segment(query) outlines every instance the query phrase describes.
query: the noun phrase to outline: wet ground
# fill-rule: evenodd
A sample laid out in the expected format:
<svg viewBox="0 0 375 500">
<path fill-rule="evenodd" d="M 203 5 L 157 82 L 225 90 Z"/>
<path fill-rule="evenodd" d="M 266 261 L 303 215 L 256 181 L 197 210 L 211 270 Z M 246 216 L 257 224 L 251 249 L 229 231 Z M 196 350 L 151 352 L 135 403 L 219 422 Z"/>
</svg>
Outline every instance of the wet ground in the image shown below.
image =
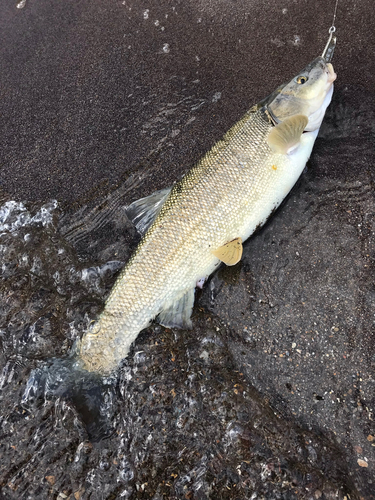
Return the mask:
<svg viewBox="0 0 375 500">
<path fill-rule="evenodd" d="M 1 497 L 5 499 L 182 499 L 373 499 L 374 495 L 375 444 L 374 231 L 374 138 L 375 124 L 371 32 L 374 14 L 367 2 L 338 4 L 338 46 L 333 63 L 338 76 L 334 97 L 308 167 L 284 204 L 266 226 L 245 245 L 242 262 L 233 269 L 220 268 L 197 297 L 192 331 L 167 330 L 155 325 L 141 333 L 116 377 L 106 380 L 102 386 L 81 382 L 56 396 L 47 384 L 39 394 L 27 382 L 33 370 L 69 355 L 76 340 L 100 310 L 120 268 L 137 245 L 138 237 L 124 214 L 123 206 L 175 181 L 250 107 L 322 52 L 334 10 L 308 2 L 131 2 L 55 2 L 29 0 L 1 5 L 1 59 L 7 69 L 0 74 L 2 100 L 0 246 L 1 273 L 0 332 Z"/>
</svg>

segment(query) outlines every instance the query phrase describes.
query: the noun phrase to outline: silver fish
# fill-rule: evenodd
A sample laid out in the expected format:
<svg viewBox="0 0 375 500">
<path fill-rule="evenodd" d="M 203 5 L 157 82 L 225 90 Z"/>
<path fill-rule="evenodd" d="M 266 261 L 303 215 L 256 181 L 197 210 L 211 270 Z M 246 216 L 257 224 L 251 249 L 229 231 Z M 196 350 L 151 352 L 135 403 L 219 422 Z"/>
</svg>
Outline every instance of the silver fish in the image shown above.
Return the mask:
<svg viewBox="0 0 375 500">
<path fill-rule="evenodd" d="M 155 319 L 164 326 L 190 328 L 196 283 L 204 281 L 222 262 L 233 266 L 241 259 L 243 242 L 259 227 L 263 225 L 289 192 L 301 174 L 310 155 L 327 107 L 331 100 L 336 75 L 325 53 L 314 60 L 287 84 L 280 87 L 266 99 L 249 110 L 224 136 L 173 188 L 160 191 L 131 205 L 127 209 L 137 227 L 144 235 L 137 249 L 122 271 L 109 296 L 98 320 L 84 336 L 78 349 L 80 363 L 87 371 L 109 374 L 127 354 L 138 333 Z"/>
</svg>

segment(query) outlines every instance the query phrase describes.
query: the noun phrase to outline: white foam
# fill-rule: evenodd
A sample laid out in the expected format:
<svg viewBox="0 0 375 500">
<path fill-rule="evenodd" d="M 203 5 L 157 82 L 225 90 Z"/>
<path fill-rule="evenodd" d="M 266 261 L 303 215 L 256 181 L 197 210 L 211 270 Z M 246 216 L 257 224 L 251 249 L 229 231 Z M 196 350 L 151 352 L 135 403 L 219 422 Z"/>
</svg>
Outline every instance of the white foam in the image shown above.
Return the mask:
<svg viewBox="0 0 375 500">
<path fill-rule="evenodd" d="M 44 227 L 50 225 L 53 220 L 53 211 L 57 208 L 58 204 L 56 200 L 54 200 L 44 205 L 32 216 L 25 206 L 22 202 L 17 202 L 12 200 L 7 202 L 0 207 L 0 234 L 6 232 L 13 232 L 23 227 L 40 224 Z"/>
</svg>

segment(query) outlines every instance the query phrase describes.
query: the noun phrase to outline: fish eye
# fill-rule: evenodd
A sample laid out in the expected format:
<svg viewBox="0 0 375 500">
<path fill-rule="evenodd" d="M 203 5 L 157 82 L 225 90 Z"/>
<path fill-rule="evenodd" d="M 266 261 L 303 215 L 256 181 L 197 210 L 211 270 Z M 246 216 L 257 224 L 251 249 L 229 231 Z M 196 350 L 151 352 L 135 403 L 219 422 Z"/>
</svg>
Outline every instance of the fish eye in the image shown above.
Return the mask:
<svg viewBox="0 0 375 500">
<path fill-rule="evenodd" d="M 308 81 L 308 77 L 307 76 L 303 76 L 301 75 L 297 77 L 296 78 L 295 80 L 297 84 L 303 84 L 307 82 Z"/>
</svg>

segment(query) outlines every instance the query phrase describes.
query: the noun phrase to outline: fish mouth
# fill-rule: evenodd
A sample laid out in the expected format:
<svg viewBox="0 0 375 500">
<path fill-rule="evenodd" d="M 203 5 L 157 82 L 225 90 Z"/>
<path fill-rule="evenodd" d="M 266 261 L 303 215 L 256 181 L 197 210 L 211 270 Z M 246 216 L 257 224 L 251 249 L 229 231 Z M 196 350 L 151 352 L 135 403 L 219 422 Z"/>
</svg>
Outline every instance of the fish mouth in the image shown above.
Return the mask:
<svg viewBox="0 0 375 500">
<path fill-rule="evenodd" d="M 334 71 L 333 65 L 331 63 L 327 63 L 326 66 L 328 76 L 327 81 L 330 85 L 331 84 L 336 80 L 337 76 L 337 75 Z"/>
</svg>

